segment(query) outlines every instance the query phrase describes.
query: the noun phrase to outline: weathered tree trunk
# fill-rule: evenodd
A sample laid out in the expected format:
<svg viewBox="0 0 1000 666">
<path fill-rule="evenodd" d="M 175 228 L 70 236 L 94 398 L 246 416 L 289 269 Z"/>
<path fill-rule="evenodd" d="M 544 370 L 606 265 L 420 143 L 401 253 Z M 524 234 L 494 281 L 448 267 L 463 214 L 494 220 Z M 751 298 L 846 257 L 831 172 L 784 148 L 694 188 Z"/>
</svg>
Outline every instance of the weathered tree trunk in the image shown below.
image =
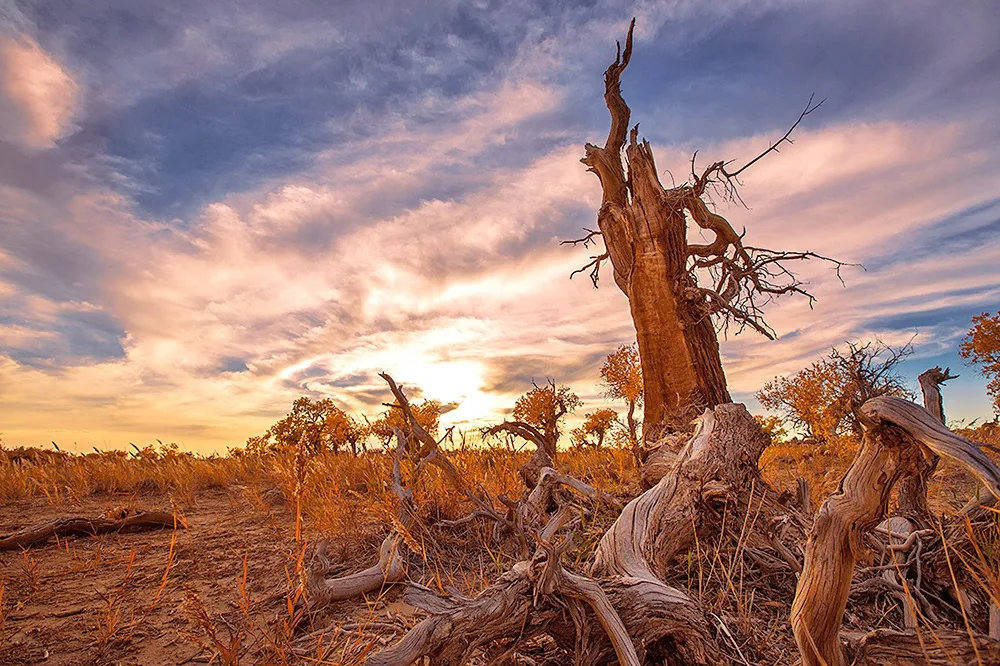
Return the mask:
<svg viewBox="0 0 1000 666">
<path fill-rule="evenodd" d="M 627 180 L 621 158 L 631 113 L 620 92 L 620 76 L 627 66 L 633 49 L 631 28 L 622 54 L 605 72 L 605 100 L 611 115 L 611 128 L 605 147 L 586 144 L 586 155 L 581 161 L 602 180 L 603 196 L 598 222 L 614 271 L 615 282 L 628 298 L 636 331 L 644 383 L 644 438 L 656 437 L 665 425 L 684 423 L 705 408 L 730 401 L 720 358 L 718 340 L 707 308 L 702 307 L 697 291 L 688 290 L 688 251 L 684 203 L 689 187 L 680 196 L 661 187 L 649 143 L 637 141 L 637 132 L 633 130 L 626 152 L 629 172 Z"/>
<path fill-rule="evenodd" d="M 937 468 L 938 460 L 937 456 L 931 456 L 918 463 L 916 472 L 904 478 L 900 486 L 899 497 L 899 510 L 902 515 L 924 526 L 929 523 L 930 513 L 927 498 L 928 483 Z M 941 423 L 946 424 L 940 387 L 947 381 L 956 377 L 950 375 L 948 368 L 943 373 L 939 366 L 923 372 L 918 378 L 925 410 Z"/>
<path fill-rule="evenodd" d="M 749 495 L 751 486 L 760 482 L 757 460 L 770 440 L 743 405 L 730 403 L 705 411 L 693 436 L 681 451 L 671 470 L 652 488 L 630 502 L 613 525 L 605 534 L 598 546 L 592 572 L 602 575 L 617 575 L 656 580 L 662 579 L 672 559 L 693 544 L 697 530 L 704 530 L 718 521 L 712 517 L 713 507 L 722 505 L 740 495 Z"/>
<path fill-rule="evenodd" d="M 904 633 L 888 630 L 875 630 L 864 637 L 853 650 L 853 663 L 868 666 L 888 666 L 940 664 L 1000 664 L 1000 642 L 979 636 L 972 638 L 965 632 L 949 631 L 940 631 L 921 640 L 915 633 Z"/>
<path fill-rule="evenodd" d="M 993 493 L 1000 493 L 1000 470 L 973 443 L 951 432 L 925 410 L 910 402 L 899 398 L 884 396 L 867 401 L 861 411 L 866 420 L 864 438 L 853 463 L 841 483 L 840 490 L 826 501 L 817 513 L 805 550 L 805 560 L 791 612 L 791 625 L 805 666 L 843 666 L 847 663 L 840 642 L 840 628 L 848 597 L 855 563 L 863 549 L 861 538 L 884 518 L 893 485 L 903 476 L 914 472 L 922 459 L 929 455 L 947 456 L 965 466 Z M 925 663 L 922 658 L 911 663 Z"/>
</svg>

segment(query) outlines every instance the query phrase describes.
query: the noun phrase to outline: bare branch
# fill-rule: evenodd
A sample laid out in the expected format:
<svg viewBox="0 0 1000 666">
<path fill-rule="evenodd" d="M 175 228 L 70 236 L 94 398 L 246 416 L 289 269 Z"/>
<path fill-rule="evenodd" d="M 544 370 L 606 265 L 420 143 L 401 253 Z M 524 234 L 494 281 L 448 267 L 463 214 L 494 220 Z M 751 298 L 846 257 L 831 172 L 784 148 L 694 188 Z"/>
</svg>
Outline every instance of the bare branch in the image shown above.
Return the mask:
<svg viewBox="0 0 1000 666">
<path fill-rule="evenodd" d="M 620 42 L 616 42 L 618 51 L 615 61 L 608 68 L 605 73 L 605 82 L 606 86 L 605 99 L 610 112 L 612 120 L 608 138 L 604 149 L 607 155 L 617 155 L 625 143 L 630 115 L 630 111 L 621 94 L 620 83 L 620 77 L 629 64 L 632 52 L 635 18 L 633 18 L 628 29 L 624 53 L 621 49 Z"/>
<path fill-rule="evenodd" d="M 599 284 L 599 273 L 602 262 L 609 259 L 609 253 L 607 252 L 602 253 L 604 254 L 592 256 L 591 261 L 580 268 L 573 271 L 570 275 L 571 280 L 575 275 L 590 269 L 589 276 L 595 288 L 597 288 Z"/>
<path fill-rule="evenodd" d="M 826 101 L 824 99 L 813 105 L 815 94 L 811 94 L 809 99 L 804 109 L 796 120 L 781 138 L 767 149 L 738 169 L 734 172 L 728 172 L 725 167 L 721 167 L 720 172 L 728 179 L 735 179 L 744 171 L 753 165 L 771 152 L 781 152 L 777 149 L 784 143 L 794 143 L 790 138 L 792 133 L 805 117 L 817 110 Z"/>
<path fill-rule="evenodd" d="M 583 229 L 588 233 L 584 236 L 577 239 L 572 239 L 560 241 L 560 245 L 574 245 L 582 244 L 584 248 L 592 244 L 596 244 L 595 237 L 602 235 L 602 232 L 598 230 L 594 230 L 584 227 Z"/>
</svg>

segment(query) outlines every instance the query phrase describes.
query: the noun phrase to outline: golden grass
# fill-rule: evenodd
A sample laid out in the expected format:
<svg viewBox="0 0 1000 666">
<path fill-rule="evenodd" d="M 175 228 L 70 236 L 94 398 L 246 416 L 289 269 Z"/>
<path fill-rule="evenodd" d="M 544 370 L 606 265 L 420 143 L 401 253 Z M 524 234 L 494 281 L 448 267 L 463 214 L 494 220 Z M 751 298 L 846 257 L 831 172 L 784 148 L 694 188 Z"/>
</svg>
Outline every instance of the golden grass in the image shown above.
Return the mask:
<svg viewBox="0 0 1000 666">
<path fill-rule="evenodd" d="M 169 446 L 134 451 L 97 453 L 81 456 L 25 449 L 0 450 L 0 505 L 32 497 L 45 497 L 49 504 L 71 503 L 93 495 L 112 505 L 130 503 L 145 494 L 166 494 L 179 504 L 196 505 L 200 493 L 222 488 L 248 511 L 267 514 L 277 501 L 293 514 L 300 509 L 305 539 L 328 538 L 333 556 L 349 570 L 369 565 L 380 540 L 395 523 L 396 501 L 389 488 L 392 457 L 381 451 L 358 455 L 323 453 L 296 461 L 295 453 L 198 457 Z M 193 591 L 185 591 L 183 606 L 191 627 L 187 640 L 202 646 L 221 663 L 250 663 L 266 652 L 270 663 L 355 663 L 376 647 L 369 625 L 385 625 L 375 613 L 385 601 L 370 604 L 366 619 L 328 629 L 328 642 L 320 641 L 311 657 L 296 651 L 305 542 L 288 555 L 284 574 L 288 588 L 279 614 L 265 617 L 248 590 L 246 553 L 242 554 L 242 573 L 233 584 L 231 607 L 238 609 L 224 621 Z M 719 637 L 746 663 L 786 663 L 789 641 L 787 618 L 793 579 L 763 586 L 749 578 L 743 550 L 755 519 L 751 506 L 746 515 L 728 517 L 728 528 L 712 543 L 699 543 L 683 564 L 688 591 L 717 619 Z M 455 530 L 434 529 L 434 538 L 425 542 L 421 532 L 410 535 L 418 552 L 426 551 L 421 571 L 412 572 L 424 583 L 441 590 L 451 587 L 474 595 L 514 562 L 517 553 L 492 539 L 492 523 L 475 521 Z M 760 463 L 765 480 L 779 490 L 793 490 L 796 476 L 809 479 L 815 508 L 834 490 L 853 458 L 856 442 L 843 438 L 822 444 L 778 443 L 765 450 Z M 122 562 L 121 586 L 103 593 L 105 603 L 93 621 L 97 653 L 114 654 L 115 648 L 127 643 L 165 597 L 165 590 L 184 584 L 174 578 L 176 532 L 171 540 L 165 567 L 139 603 L 132 581 L 132 560 Z M 583 448 L 561 451 L 557 467 L 624 501 L 641 491 L 632 454 L 625 448 Z M 529 453 L 499 446 L 447 452 L 464 478 L 498 505 L 500 494 L 519 498 L 524 486 L 517 472 Z M 949 564 L 978 584 L 980 602 L 1000 599 L 1000 520 L 968 528 L 968 547 L 950 552 Z M 417 471 L 406 462 L 403 470 L 425 525 L 461 517 L 473 510 L 466 498 L 434 466 Z M 570 565 L 583 565 L 618 512 L 605 506 L 586 517 L 567 559 Z M 943 467 L 932 491 L 953 506 L 951 495 L 969 497 L 975 485 L 956 471 Z M 38 590 L 38 564 L 28 550 L 21 561 L 20 589 Z M 0 645 L 9 616 L 10 582 L 0 575 Z M 1000 442 L 1000 432 L 989 424 L 961 433 L 977 441 Z M 882 616 L 856 619 L 859 627 L 891 623 L 892 608 L 871 609 Z M 340 652 L 342 661 L 325 661 L 328 647 Z M 101 549 L 87 566 L 99 566 Z"/>
</svg>

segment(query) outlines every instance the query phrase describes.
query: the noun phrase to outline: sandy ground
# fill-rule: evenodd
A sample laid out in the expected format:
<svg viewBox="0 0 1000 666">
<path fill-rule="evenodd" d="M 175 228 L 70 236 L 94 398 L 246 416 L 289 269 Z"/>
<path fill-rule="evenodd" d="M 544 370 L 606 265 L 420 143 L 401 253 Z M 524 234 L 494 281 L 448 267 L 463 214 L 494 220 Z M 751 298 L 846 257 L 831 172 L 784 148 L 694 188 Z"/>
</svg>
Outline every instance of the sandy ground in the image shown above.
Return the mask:
<svg viewBox="0 0 1000 666">
<path fill-rule="evenodd" d="M 173 532 L 169 530 L 70 539 L 35 547 L 26 552 L 0 552 L 0 580 L 4 582 L 0 639 L 0 664 L 141 664 L 146 666 L 206 662 L 211 653 L 198 642 L 207 638 L 192 619 L 199 598 L 223 637 L 232 634 L 228 629 L 251 625 L 248 616 L 260 619 L 262 625 L 279 617 L 285 607 L 286 569 L 294 570 L 294 520 L 278 501 L 254 508 L 240 500 L 240 491 L 213 490 L 198 495 L 194 504 L 181 507 L 190 528 L 177 531 L 169 573 L 164 584 Z M 68 515 L 96 516 L 115 505 L 115 498 L 88 498 L 75 504 L 49 505 L 44 498 L 33 498 L 0 508 L 0 535 L 35 523 Z M 169 497 L 147 494 L 134 503 L 138 509 L 171 509 Z M 247 562 L 246 597 L 250 602 L 249 615 L 241 608 L 244 554 Z M 248 631 L 243 644 L 267 640 Z"/>
</svg>

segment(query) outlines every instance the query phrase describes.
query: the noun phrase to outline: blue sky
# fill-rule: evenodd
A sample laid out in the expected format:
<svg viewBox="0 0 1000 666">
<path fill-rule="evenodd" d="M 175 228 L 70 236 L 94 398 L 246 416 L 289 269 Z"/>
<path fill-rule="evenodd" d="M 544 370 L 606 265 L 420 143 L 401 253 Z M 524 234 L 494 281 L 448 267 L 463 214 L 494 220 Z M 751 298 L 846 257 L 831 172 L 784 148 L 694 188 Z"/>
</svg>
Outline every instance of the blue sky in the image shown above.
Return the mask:
<svg viewBox="0 0 1000 666">
<path fill-rule="evenodd" d="M 284 413 L 297 395 L 331 396 L 349 410 L 372 412 L 385 395 L 375 372 L 385 369 L 429 397 L 459 404 L 446 418 L 466 426 L 498 418 L 533 380 L 549 377 L 572 384 L 590 408 L 601 404 L 597 370 L 603 356 L 633 336 L 625 300 L 608 279 L 596 292 L 585 279 L 566 279 L 589 253 L 557 244 L 595 221 L 600 185 L 578 162 L 584 141 L 602 140 L 608 128 L 601 75 L 633 15 L 638 18 L 635 53 L 622 85 L 642 133 L 653 143 L 664 182 L 684 178 L 694 149 L 706 159 L 751 157 L 782 133 L 813 92 L 827 100 L 787 147 L 747 173 L 743 194 L 751 208 L 721 210 L 755 245 L 816 251 L 866 266 L 845 272 L 846 288 L 823 265 L 804 268 L 819 302 L 781 301 L 769 311 L 778 342 L 743 334 L 722 343 L 733 394 L 744 401 L 769 377 L 799 369 L 838 343 L 877 335 L 898 345 L 916 333 L 916 354 L 904 367 L 911 377 L 937 362 L 961 373 L 945 396 L 950 416 L 969 420 L 990 414 L 983 380 L 954 354 L 972 316 L 1000 304 L 1000 127 L 994 120 L 1000 96 L 1000 16 L 991 2 L 644 2 L 638 3 L 432 2 L 0 2 L 0 431 L 9 443 L 76 442 L 81 449 L 163 439 L 206 451 L 237 444 Z"/>
</svg>

